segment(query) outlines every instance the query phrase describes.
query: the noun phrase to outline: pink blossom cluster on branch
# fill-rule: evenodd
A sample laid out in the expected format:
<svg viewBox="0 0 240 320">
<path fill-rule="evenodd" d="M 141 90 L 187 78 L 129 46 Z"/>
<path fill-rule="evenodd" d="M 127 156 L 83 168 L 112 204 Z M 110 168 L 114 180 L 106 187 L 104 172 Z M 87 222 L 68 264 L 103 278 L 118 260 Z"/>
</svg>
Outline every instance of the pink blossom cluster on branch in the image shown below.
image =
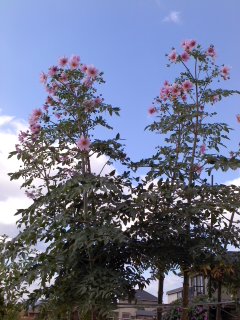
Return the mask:
<svg viewBox="0 0 240 320">
<path fill-rule="evenodd" d="M 173 48 L 171 52 L 167 55 L 170 62 L 172 63 L 176 63 L 180 62 L 184 63 L 189 61 L 192 55 L 193 57 L 194 55 L 194 50 L 200 49 L 200 45 L 197 45 L 197 41 L 192 39 L 193 40 L 184 40 L 181 45 L 184 51 L 183 53 L 179 54 L 177 52 L 175 48 Z M 213 59 L 214 62 L 216 60 L 217 54 L 214 46 L 210 45 L 207 49 L 207 50 L 202 51 L 202 55 L 206 57 L 205 58 L 209 57 Z M 225 80 L 229 79 L 230 75 L 230 67 L 226 66 L 223 66 L 220 71 L 220 74 L 224 80 Z"/>
<path fill-rule="evenodd" d="M 47 122 L 57 125 L 66 119 L 70 118 L 75 121 L 77 120 L 76 115 L 80 116 L 77 110 L 81 110 L 83 115 L 79 122 L 84 121 L 102 105 L 103 101 L 101 97 L 95 95 L 96 91 L 93 86 L 95 82 L 102 82 L 101 74 L 95 66 L 91 65 L 82 64 L 79 56 L 74 55 L 70 58 L 63 56 L 58 60 L 58 64 L 50 67 L 46 73 L 42 72 L 40 75 L 40 82 L 43 84 L 48 95 L 42 108 L 35 109 L 30 116 L 29 121 L 29 130 L 19 135 L 19 141 L 21 144 L 33 142 L 37 140 L 40 135 L 42 127 Z M 89 151 L 90 141 L 84 125 L 79 127 L 79 138 L 75 140 L 76 145 L 80 151 Z M 18 144 L 16 148 L 19 154 L 22 150 Z M 85 112 L 88 116 L 84 116 Z"/>
<path fill-rule="evenodd" d="M 170 132 L 171 129 L 174 133 L 175 127 L 180 128 L 182 124 L 190 128 L 190 135 L 195 133 L 195 126 L 201 127 L 205 125 L 204 119 L 213 114 L 205 109 L 209 104 L 212 105 L 220 101 L 224 96 L 232 94 L 231 91 L 225 93 L 221 88 L 217 88 L 221 78 L 227 81 L 230 77 L 230 67 L 225 65 L 219 66 L 215 63 L 217 55 L 215 48 L 212 44 L 205 50 L 197 41 L 193 40 L 186 40 L 181 43 L 181 47 L 184 51 L 179 54 L 174 47 L 169 54 L 165 54 L 170 62 L 166 65 L 169 67 L 173 64 L 182 64 L 183 70 L 173 83 L 165 80 L 163 85 L 160 89 L 160 93 L 158 97 L 154 99 L 153 103 L 148 109 L 148 115 L 153 116 L 158 116 L 158 118 L 153 124 L 153 128 L 157 130 L 162 126 L 166 126 Z M 206 158 L 206 150 L 212 147 L 213 142 L 208 142 L 208 137 L 198 140 L 194 148 L 194 157 L 196 153 L 198 163 L 192 164 L 191 170 L 200 175 Z M 240 115 L 236 115 L 237 120 L 240 124 Z M 168 131 L 163 129 L 162 134 Z M 170 124 L 172 120 L 175 126 Z M 179 149 L 177 144 L 176 149 Z"/>
<path fill-rule="evenodd" d="M 160 106 L 159 111 L 165 111 L 164 104 L 167 103 L 172 103 L 177 100 L 181 103 L 185 103 L 189 102 L 188 98 L 193 99 L 192 92 L 194 85 L 194 81 L 193 76 L 189 72 L 189 77 L 189 78 L 182 79 L 172 84 L 166 80 L 160 90 L 160 94 L 156 101 Z M 212 44 L 205 50 L 202 49 L 200 45 L 198 45 L 196 40 L 184 40 L 181 45 L 184 51 L 184 52 L 179 55 L 174 47 L 167 57 L 171 63 L 182 63 L 188 72 L 190 71 L 190 67 L 185 64 L 191 57 L 194 59 L 199 58 L 199 61 L 204 61 L 205 63 L 209 61 L 209 58 L 213 59 L 213 64 L 217 55 L 215 48 Z M 220 69 L 218 66 L 215 76 L 220 76 L 225 80 L 229 79 L 230 73 L 230 68 L 223 65 Z M 156 115 L 158 112 L 158 108 L 154 104 L 148 108 L 148 115 Z M 220 96 L 217 94 L 213 94 L 209 99 L 210 104 L 214 104 L 220 100 Z"/>
</svg>

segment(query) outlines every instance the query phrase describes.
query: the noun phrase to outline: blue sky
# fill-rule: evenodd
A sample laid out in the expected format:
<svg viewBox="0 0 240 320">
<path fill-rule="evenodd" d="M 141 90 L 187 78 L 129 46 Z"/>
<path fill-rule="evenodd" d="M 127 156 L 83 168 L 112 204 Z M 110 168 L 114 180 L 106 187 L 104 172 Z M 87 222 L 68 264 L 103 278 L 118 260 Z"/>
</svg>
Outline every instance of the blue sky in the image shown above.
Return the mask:
<svg viewBox="0 0 240 320">
<path fill-rule="evenodd" d="M 214 43 L 218 54 L 217 63 L 231 65 L 231 80 L 222 84 L 227 88 L 240 90 L 239 76 L 240 64 L 240 44 L 238 40 L 240 0 L 231 0 L 227 1 L 211 0 L 194 1 L 188 0 L 73 0 L 64 1 L 58 0 L 0 0 L 0 37 L 1 41 L 0 60 L 0 126 L 0 133 L 5 133 L 27 119 L 32 109 L 41 107 L 46 95 L 39 81 L 40 72 L 55 64 L 60 56 L 76 54 L 80 55 L 82 62 L 95 65 L 99 69 L 104 71 L 106 83 L 101 90 L 107 102 L 122 108 L 121 117 L 111 122 L 126 140 L 127 151 L 134 160 L 151 155 L 158 142 L 158 137 L 143 131 L 144 127 L 152 120 L 147 116 L 147 110 L 165 79 L 173 81 L 175 73 L 173 67 L 170 71 L 166 66 L 167 61 L 164 55 L 170 51 L 172 46 L 179 48 L 183 39 L 195 39 L 205 47 Z M 239 144 L 239 125 L 236 121 L 235 115 L 240 112 L 240 97 L 234 97 L 215 107 L 219 114 L 219 120 L 229 123 L 236 131 L 232 135 L 231 146 Z M 222 182 L 240 177 L 239 171 L 225 174 L 217 174 L 215 180 Z M 6 207 L 7 195 L 0 203 L 0 209 L 11 208 L 10 204 Z M 6 161 L 2 158 L 0 165 L 7 169 Z M 9 142 L 5 139 L 1 145 L 3 150 Z M 6 184 L 0 188 L 6 189 Z M 13 141 L 13 132 L 10 140 Z"/>
<path fill-rule="evenodd" d="M 2 76 L 0 80 L 0 106 L 2 113 L 26 119 L 33 108 L 41 106 L 44 99 L 45 93 L 39 82 L 39 73 L 55 63 L 60 56 L 64 55 L 80 54 L 82 62 L 92 63 L 105 73 L 106 84 L 101 89 L 107 102 L 122 108 L 121 118 L 113 121 L 115 127 L 127 141 L 127 151 L 135 160 L 146 154 L 151 155 L 158 138 L 143 132 L 143 128 L 152 120 L 147 117 L 146 111 L 152 100 L 159 92 L 159 88 L 165 79 L 174 80 L 174 68 L 170 72 L 165 66 L 167 61 L 164 55 L 169 52 L 172 46 L 179 48 L 181 40 L 194 38 L 205 47 L 214 42 L 218 53 L 218 60 L 220 64 L 224 62 L 232 67 L 232 77 L 227 86 L 239 89 L 238 72 L 240 68 L 239 55 L 240 46 L 236 36 L 239 25 L 238 13 L 240 8 L 239 0 L 221 1 L 203 1 L 129 0 L 71 0 L 67 1 L 51 0 L 34 1 L 30 0 L 0 0 L 0 35 L 2 45 L 0 55 L 0 69 Z M 224 120 L 228 121 L 232 126 L 236 126 L 235 116 L 238 100 L 231 100 L 231 105 L 226 108 L 220 108 L 224 116 Z M 234 109 L 233 113 L 229 112 L 229 108 Z"/>
</svg>

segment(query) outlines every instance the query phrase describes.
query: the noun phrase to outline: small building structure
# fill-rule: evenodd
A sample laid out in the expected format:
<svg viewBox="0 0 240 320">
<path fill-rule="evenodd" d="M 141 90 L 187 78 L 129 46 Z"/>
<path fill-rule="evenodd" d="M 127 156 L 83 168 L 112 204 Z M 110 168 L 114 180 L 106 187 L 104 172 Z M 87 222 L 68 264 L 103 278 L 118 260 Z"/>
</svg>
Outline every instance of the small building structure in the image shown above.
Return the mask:
<svg viewBox="0 0 240 320">
<path fill-rule="evenodd" d="M 111 318 L 114 320 L 129 320 L 136 319 L 147 320 L 156 319 L 157 309 L 157 303 L 158 305 L 157 297 L 151 294 L 144 290 L 136 290 L 135 296 L 133 300 L 129 302 L 128 300 L 123 300 L 119 301 L 117 310 L 114 310 L 113 315 Z"/>
<path fill-rule="evenodd" d="M 205 295 L 209 294 L 208 293 L 208 283 L 209 279 L 203 275 L 199 274 L 197 274 L 190 277 L 189 296 L 190 300 L 198 296 Z M 170 290 L 166 292 L 167 298 L 167 303 L 169 304 L 177 300 L 182 298 L 183 292 L 183 287 L 178 287 L 178 288 L 171 290 Z M 233 297 L 233 295 L 228 291 L 226 287 L 222 286 L 221 291 L 221 301 L 230 301 L 234 299 L 235 298 L 239 299 L 240 297 L 240 290 L 238 290 L 237 296 Z M 217 293 L 218 295 L 217 288 L 214 293 L 213 291 L 212 297 L 216 299 L 217 301 Z"/>
</svg>

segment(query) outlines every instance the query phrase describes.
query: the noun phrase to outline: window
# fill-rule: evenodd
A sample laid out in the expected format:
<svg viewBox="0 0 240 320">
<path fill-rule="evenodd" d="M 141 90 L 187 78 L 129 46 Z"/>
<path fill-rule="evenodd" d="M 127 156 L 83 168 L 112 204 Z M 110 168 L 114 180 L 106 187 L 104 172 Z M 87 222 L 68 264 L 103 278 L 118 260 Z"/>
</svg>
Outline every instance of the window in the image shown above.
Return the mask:
<svg viewBox="0 0 240 320">
<path fill-rule="evenodd" d="M 122 320 L 129 320 L 131 316 L 130 313 L 123 312 L 122 315 Z"/>
<path fill-rule="evenodd" d="M 196 275 L 198 276 L 194 276 L 191 280 L 191 286 L 193 289 L 195 295 L 205 294 L 203 293 L 205 293 L 204 282 L 204 277 L 201 275 Z"/>
</svg>

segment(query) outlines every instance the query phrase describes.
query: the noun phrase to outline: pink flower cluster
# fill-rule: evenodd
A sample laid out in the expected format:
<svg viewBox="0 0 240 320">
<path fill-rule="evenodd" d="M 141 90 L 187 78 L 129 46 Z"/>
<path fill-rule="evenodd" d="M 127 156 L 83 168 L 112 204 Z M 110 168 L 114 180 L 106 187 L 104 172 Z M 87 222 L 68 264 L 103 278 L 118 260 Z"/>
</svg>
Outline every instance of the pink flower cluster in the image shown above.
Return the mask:
<svg viewBox="0 0 240 320">
<path fill-rule="evenodd" d="M 185 50 L 183 51 L 190 52 L 194 49 L 195 49 L 195 48 L 197 44 L 196 40 L 190 39 L 192 40 L 184 40 L 181 45 L 183 46 L 181 47 Z"/>
<path fill-rule="evenodd" d="M 192 51 L 196 48 L 197 44 L 196 40 L 192 39 L 190 40 L 184 40 L 181 45 L 184 51 L 181 55 L 178 55 L 175 49 L 174 49 L 169 53 L 168 58 L 170 62 L 175 63 L 179 61 L 187 62 L 190 58 L 190 55 Z M 216 58 L 217 54 L 213 45 L 212 45 L 206 50 L 205 55 L 210 57 L 214 59 Z"/>
<path fill-rule="evenodd" d="M 85 112 L 90 113 L 94 111 L 96 107 L 97 107 L 102 103 L 102 99 L 99 97 L 98 97 L 93 100 L 85 100 L 83 103 L 84 108 Z"/>
<path fill-rule="evenodd" d="M 64 85 L 72 90 L 69 82 L 68 84 L 69 76 L 70 76 L 69 71 L 79 69 L 85 76 L 82 83 L 85 87 L 90 88 L 93 84 L 93 82 L 98 78 L 99 72 L 95 66 L 91 65 L 85 65 L 80 63 L 80 56 L 74 55 L 70 58 L 63 56 L 58 61 L 58 66 L 53 66 L 49 68 L 48 73 L 41 72 L 40 77 L 40 82 L 45 85 L 47 91 L 49 95 L 55 96 L 59 88 Z M 51 79 L 54 80 L 55 81 L 51 81 Z M 48 80 L 50 80 L 49 82 L 48 84 Z"/>
<path fill-rule="evenodd" d="M 26 132 L 20 131 L 19 136 L 18 134 L 18 138 L 19 142 L 24 143 L 25 139 L 28 135 L 28 133 Z"/>
<path fill-rule="evenodd" d="M 84 151 L 88 152 L 90 149 L 91 142 L 89 138 L 87 137 L 81 136 L 79 140 L 77 142 L 77 144 L 76 142 L 78 148 L 82 151 Z"/>
<path fill-rule="evenodd" d="M 185 80 L 182 84 L 176 83 L 175 83 L 171 85 L 170 84 L 167 80 L 166 82 L 165 80 L 163 88 L 161 88 L 160 93 L 160 99 L 164 100 L 162 101 L 172 100 L 177 98 L 181 96 L 182 100 L 185 102 L 187 98 L 186 93 L 188 93 L 192 90 L 193 86 L 192 82 L 189 80 Z"/>
<path fill-rule="evenodd" d="M 80 62 L 80 57 L 78 56 L 74 55 L 70 58 L 68 58 L 64 56 L 60 58 L 59 59 L 58 63 L 61 68 L 64 68 L 68 66 L 68 64 L 71 69 L 75 69 L 79 68 Z"/>
<path fill-rule="evenodd" d="M 168 56 L 170 62 L 176 63 L 178 61 L 182 61 L 186 62 L 190 59 L 190 55 L 189 53 L 195 48 L 197 44 L 196 40 L 184 40 L 181 45 L 184 50 L 184 52 L 180 55 L 178 55 L 175 49 L 172 50 Z"/>
<path fill-rule="evenodd" d="M 95 79 L 98 76 L 99 72 L 96 67 L 95 67 L 92 65 L 88 65 L 80 64 L 80 57 L 75 55 L 68 59 L 66 56 L 65 58 L 65 56 L 59 59 L 59 66 L 62 68 L 69 66 L 72 70 L 80 68 L 80 69 L 87 77 L 91 79 Z M 67 74 L 62 74 L 61 77 L 63 77 L 64 81 L 66 81 L 65 77 L 66 75 Z"/>
<path fill-rule="evenodd" d="M 79 86 L 71 82 L 72 72 L 74 70 L 78 70 L 80 73 L 80 78 L 82 81 L 82 85 L 87 88 L 91 88 L 94 82 L 97 78 L 99 74 L 97 68 L 92 65 L 81 64 L 80 56 L 74 55 L 69 58 L 65 56 L 61 57 L 58 61 L 58 65 L 50 67 L 47 73 L 42 72 L 40 75 L 40 82 L 44 85 L 47 92 L 48 96 L 42 110 L 49 114 L 49 107 L 52 106 L 54 115 L 59 121 L 63 116 L 68 114 L 66 109 L 65 112 L 62 112 L 61 108 L 66 108 L 63 100 L 59 95 L 61 89 L 66 90 L 66 89 L 77 95 L 78 94 Z M 35 110 L 29 121 L 31 130 L 32 133 L 36 134 L 40 132 L 40 126 L 38 122 L 39 117 L 36 110 Z M 89 112 L 93 111 L 96 107 L 102 103 L 102 99 L 99 97 L 97 97 L 91 101 L 85 101 L 85 111 Z"/>
<path fill-rule="evenodd" d="M 39 134 L 39 133 L 41 129 L 41 125 L 40 127 L 39 121 L 41 117 L 43 114 L 42 110 L 40 109 L 34 109 L 29 119 L 30 129 L 31 133 L 35 135 Z"/>
</svg>

